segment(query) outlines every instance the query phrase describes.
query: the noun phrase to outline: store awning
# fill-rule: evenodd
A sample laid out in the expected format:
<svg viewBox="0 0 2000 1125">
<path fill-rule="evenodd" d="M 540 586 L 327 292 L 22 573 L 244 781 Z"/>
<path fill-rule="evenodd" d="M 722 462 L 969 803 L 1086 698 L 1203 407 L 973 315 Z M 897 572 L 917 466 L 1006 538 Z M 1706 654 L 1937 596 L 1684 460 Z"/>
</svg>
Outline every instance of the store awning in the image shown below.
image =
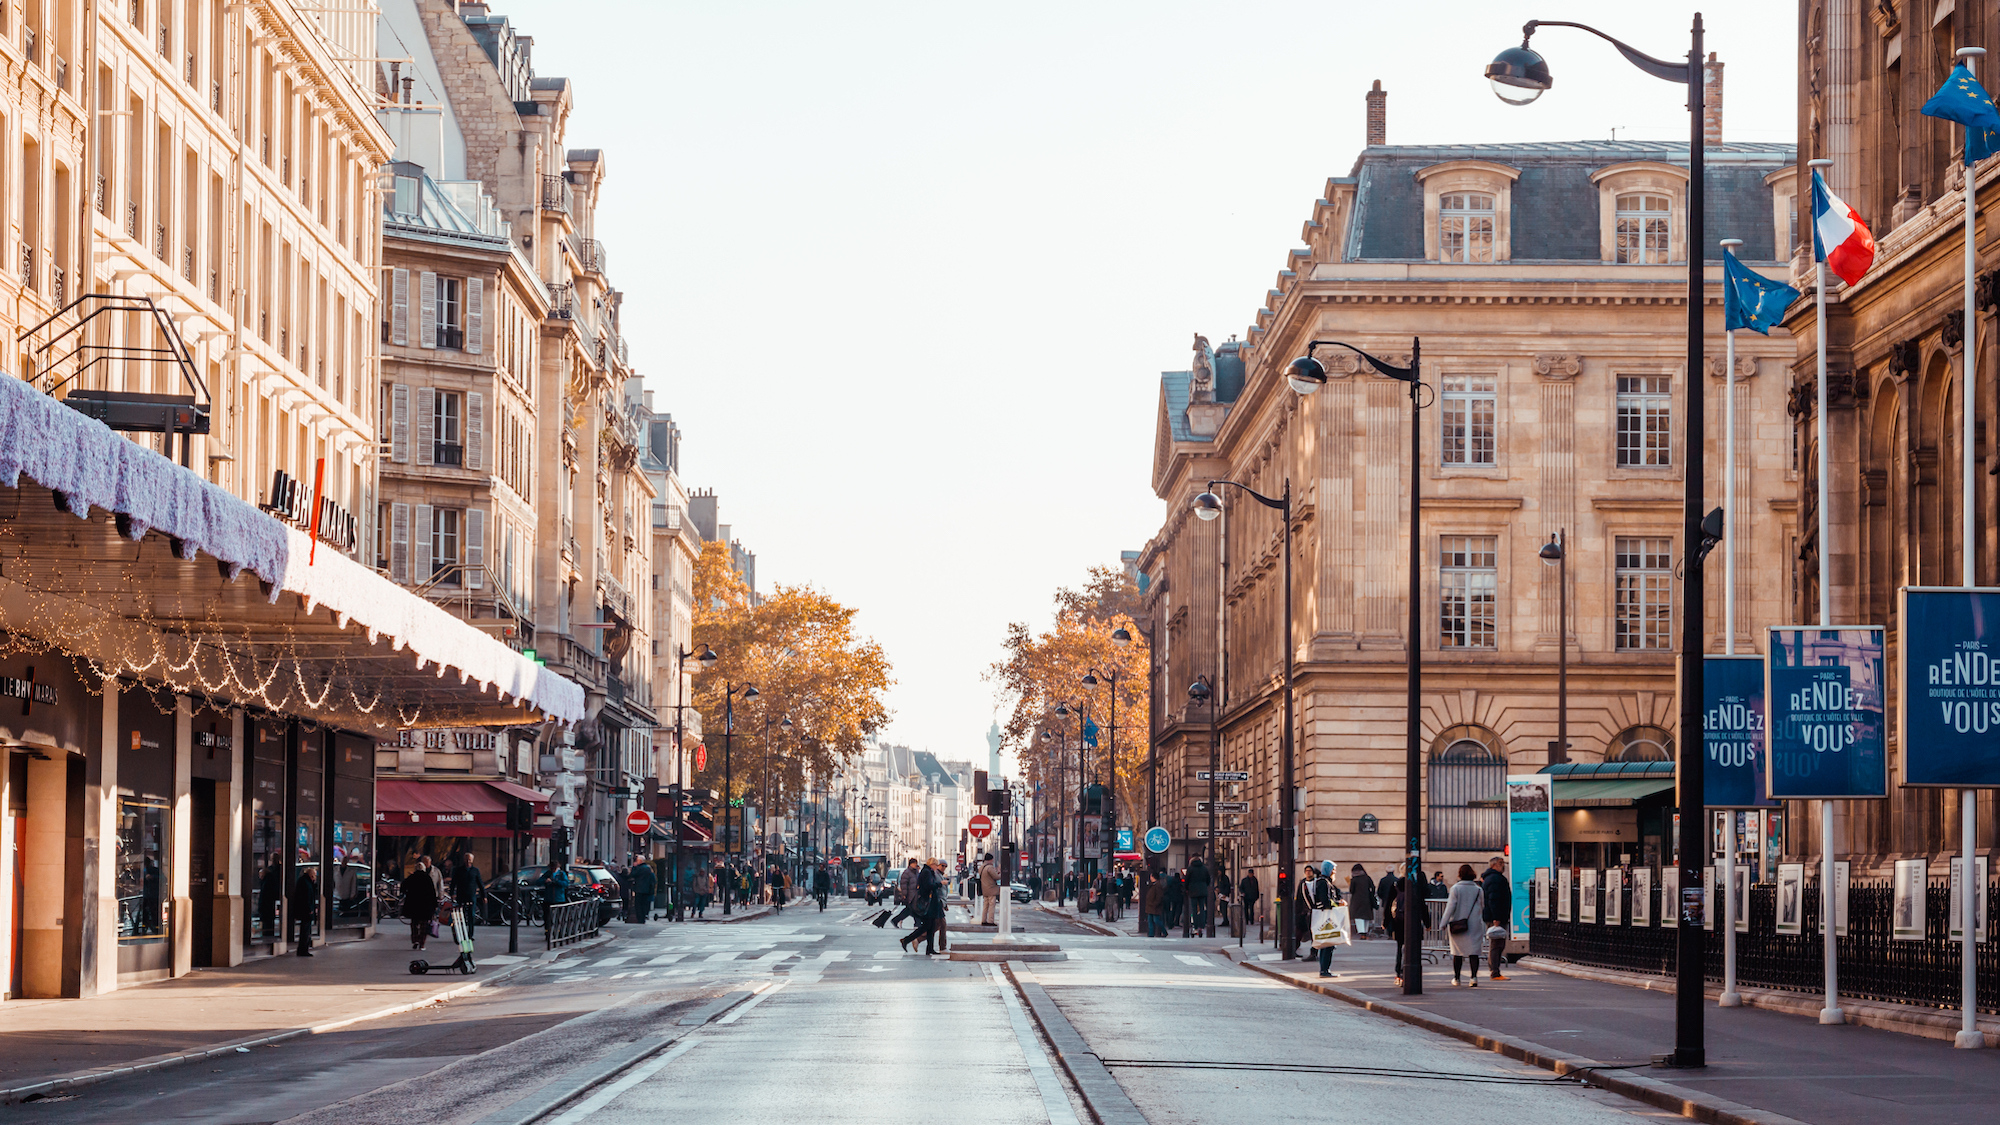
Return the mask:
<svg viewBox="0 0 2000 1125">
<path fill-rule="evenodd" d="M 157 680 L 179 691 L 359 729 L 579 722 L 585 713 L 582 689 L 445 610 L 322 543 L 315 556 L 310 536 L 23 382 L 0 374 L 0 630 L 39 639 L 59 651 L 89 660 L 96 671 Z"/>
<path fill-rule="evenodd" d="M 1545 768 L 1542 772 L 1551 776 L 1554 783 L 1552 798 L 1556 808 L 1630 807 L 1647 798 L 1671 792 L 1675 784 L 1673 762 L 1613 762 L 1609 763 L 1559 763 Z"/>
<path fill-rule="evenodd" d="M 547 805 L 553 795 L 511 783 L 503 780 L 483 782 L 508 797 L 526 800 L 535 805 Z"/>
<path fill-rule="evenodd" d="M 507 837 L 506 814 L 509 800 L 536 792 L 507 782 L 463 780 L 419 780 L 415 778 L 378 778 L 376 784 L 376 831 L 379 836 L 434 836 Z M 541 827 L 532 834 L 547 838 L 550 830 Z M 545 805 L 548 797 L 536 794 Z"/>
</svg>

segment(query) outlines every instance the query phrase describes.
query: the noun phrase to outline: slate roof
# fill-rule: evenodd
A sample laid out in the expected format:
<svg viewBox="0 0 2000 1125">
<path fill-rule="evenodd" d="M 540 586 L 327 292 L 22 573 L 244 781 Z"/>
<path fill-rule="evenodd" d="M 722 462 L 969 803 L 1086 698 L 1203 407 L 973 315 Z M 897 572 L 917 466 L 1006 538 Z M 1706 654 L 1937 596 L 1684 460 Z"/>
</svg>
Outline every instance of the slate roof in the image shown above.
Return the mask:
<svg viewBox="0 0 2000 1125">
<path fill-rule="evenodd" d="M 510 245 L 510 239 L 503 235 L 490 234 L 481 229 L 480 224 L 456 206 L 442 187 L 415 165 L 400 162 L 391 165 L 398 176 L 413 177 L 419 181 L 418 210 L 415 215 L 395 212 L 395 192 L 386 192 L 383 197 L 384 224 L 396 233 L 406 235 L 427 235 L 449 240 L 484 244 L 504 250 Z"/>
<path fill-rule="evenodd" d="M 1192 371 L 1161 372 L 1162 388 L 1173 440 L 1177 442 L 1213 440 L 1207 437 L 1193 435 L 1187 428 L 1186 410 L 1191 393 Z M 1215 389 L 1217 400 L 1223 403 L 1233 403 L 1241 393 L 1247 376 L 1238 341 L 1227 341 L 1214 348 Z"/>
</svg>

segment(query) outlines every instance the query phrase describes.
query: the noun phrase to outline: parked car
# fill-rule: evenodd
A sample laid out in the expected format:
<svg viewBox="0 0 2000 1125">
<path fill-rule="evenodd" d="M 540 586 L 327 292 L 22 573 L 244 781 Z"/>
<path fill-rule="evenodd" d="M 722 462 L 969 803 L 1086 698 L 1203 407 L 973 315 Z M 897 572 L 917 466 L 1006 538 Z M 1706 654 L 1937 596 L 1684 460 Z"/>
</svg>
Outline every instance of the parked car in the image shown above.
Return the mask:
<svg viewBox="0 0 2000 1125">
<path fill-rule="evenodd" d="M 589 894 L 599 901 L 599 925 L 620 915 L 621 899 L 616 879 L 608 869 L 573 863 L 567 868 L 570 879 L 568 890 L 569 901 L 576 901 L 581 894 Z M 548 869 L 545 865 L 530 865 L 520 869 L 522 884 L 522 920 L 535 925 L 542 921 Z M 508 905 L 512 900 L 514 875 L 506 872 L 489 881 L 483 894 L 482 913 L 487 925 L 505 925 L 508 920 Z"/>
</svg>

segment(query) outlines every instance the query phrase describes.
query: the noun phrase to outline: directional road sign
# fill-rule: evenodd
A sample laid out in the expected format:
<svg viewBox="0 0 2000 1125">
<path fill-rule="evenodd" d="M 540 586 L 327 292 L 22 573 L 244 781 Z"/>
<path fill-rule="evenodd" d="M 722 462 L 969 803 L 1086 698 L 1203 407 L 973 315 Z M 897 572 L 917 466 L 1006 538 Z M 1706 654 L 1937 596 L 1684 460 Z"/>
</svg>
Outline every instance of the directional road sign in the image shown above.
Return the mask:
<svg viewBox="0 0 2000 1125">
<path fill-rule="evenodd" d="M 1247 782 L 1250 774 L 1246 771 L 1197 771 L 1196 779 L 1202 781 L 1214 780 L 1220 782 Z"/>
<path fill-rule="evenodd" d="M 973 838 L 983 840 L 992 832 L 994 825 L 992 819 L 984 814 L 976 814 L 968 820 L 967 830 Z"/>
<path fill-rule="evenodd" d="M 1240 801 L 1215 801 L 1214 806 L 1216 813 L 1244 813 L 1248 811 L 1249 806 L 1248 802 Z M 1196 804 L 1196 812 L 1204 814 L 1208 812 L 1211 802 L 1207 800 L 1198 800 Z"/>
<path fill-rule="evenodd" d="M 1214 833 L 1214 839 L 1247 839 L 1249 834 L 1247 829 L 1217 829 Z M 1209 831 L 1205 828 L 1197 828 L 1193 834 L 1196 839 L 1209 839 Z"/>
<path fill-rule="evenodd" d="M 646 810 L 635 810 L 628 814 L 625 821 L 628 832 L 634 835 L 644 835 L 652 828 L 652 817 Z"/>
</svg>

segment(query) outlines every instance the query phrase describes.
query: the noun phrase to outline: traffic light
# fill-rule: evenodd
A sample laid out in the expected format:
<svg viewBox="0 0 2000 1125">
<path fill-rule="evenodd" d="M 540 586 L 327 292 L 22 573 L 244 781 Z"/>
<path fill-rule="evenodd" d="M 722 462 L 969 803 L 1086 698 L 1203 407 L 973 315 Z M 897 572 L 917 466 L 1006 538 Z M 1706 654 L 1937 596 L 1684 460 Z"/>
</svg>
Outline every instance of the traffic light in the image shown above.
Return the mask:
<svg viewBox="0 0 2000 1125">
<path fill-rule="evenodd" d="M 1293 873 L 1288 867 L 1280 866 L 1277 872 L 1274 904 L 1278 904 L 1280 909 L 1290 909 L 1290 905 L 1293 901 Z"/>
<path fill-rule="evenodd" d="M 533 805 L 525 799 L 510 799 L 506 812 L 506 827 L 512 833 L 527 833 L 532 831 L 534 827 Z"/>
<path fill-rule="evenodd" d="M 553 829 L 551 837 L 551 866 L 565 868 L 570 864 L 571 832 L 568 827 L 559 825 Z"/>
</svg>

